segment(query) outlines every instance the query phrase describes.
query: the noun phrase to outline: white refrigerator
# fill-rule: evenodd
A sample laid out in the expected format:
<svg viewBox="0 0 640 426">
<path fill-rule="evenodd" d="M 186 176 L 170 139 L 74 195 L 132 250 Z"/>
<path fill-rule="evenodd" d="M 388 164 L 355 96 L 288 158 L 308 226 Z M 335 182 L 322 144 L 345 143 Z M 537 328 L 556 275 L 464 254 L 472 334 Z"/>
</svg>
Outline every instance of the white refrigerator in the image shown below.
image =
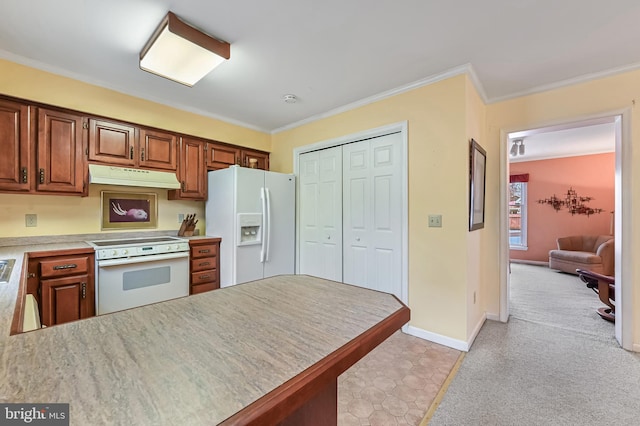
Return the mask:
<svg viewBox="0 0 640 426">
<path fill-rule="evenodd" d="M 293 274 L 295 266 L 295 175 L 285 174 L 236 166 L 225 169 L 208 172 L 208 196 L 205 213 L 207 235 L 221 237 L 220 255 L 220 271 L 221 287 L 229 286 L 281 274 Z"/>
</svg>

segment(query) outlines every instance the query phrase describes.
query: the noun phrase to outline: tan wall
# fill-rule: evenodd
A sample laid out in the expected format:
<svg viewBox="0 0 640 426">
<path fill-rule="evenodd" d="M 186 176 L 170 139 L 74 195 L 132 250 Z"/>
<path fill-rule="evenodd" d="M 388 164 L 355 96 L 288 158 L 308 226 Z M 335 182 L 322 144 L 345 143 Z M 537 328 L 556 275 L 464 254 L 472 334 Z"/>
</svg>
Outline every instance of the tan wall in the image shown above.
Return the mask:
<svg viewBox="0 0 640 426">
<path fill-rule="evenodd" d="M 466 264 L 468 217 L 468 145 L 465 117 L 466 76 L 458 76 L 353 110 L 273 135 L 271 163 L 276 170 L 292 172 L 294 148 L 359 132 L 397 122 L 408 121 L 409 203 L 409 305 L 412 311 L 411 325 L 455 339 L 466 340 L 467 269 L 460 266 Z M 443 228 L 427 228 L 428 214 L 443 214 Z"/>
<path fill-rule="evenodd" d="M 488 141 L 491 148 L 500 147 L 500 130 L 507 132 L 542 127 L 563 122 L 569 122 L 600 114 L 619 111 L 630 107 L 631 113 L 631 160 L 632 165 L 631 182 L 639 182 L 640 176 L 640 116 L 637 112 L 636 100 L 640 98 L 640 70 L 554 90 L 488 105 L 487 110 Z M 637 261 L 631 264 L 630 279 L 626 284 L 633 287 L 633 342 L 637 344 L 640 340 L 640 293 L 637 289 L 640 282 L 640 271 L 636 265 Z M 500 288 L 499 281 L 494 281 L 487 292 L 488 301 L 487 310 L 491 312 L 499 312 Z M 632 185 L 631 196 L 623 201 L 630 204 L 633 222 L 640 214 L 640 185 Z M 636 253 L 640 248 L 640 227 L 634 226 L 628 233 L 632 253 Z M 491 186 L 498 187 L 500 180 L 500 176 L 491 176 Z"/>
<path fill-rule="evenodd" d="M 12 96 L 98 115 L 102 115 L 135 123 L 217 140 L 268 151 L 271 143 L 271 135 L 156 103 L 3 60 L 0 60 L 0 94 Z M 0 194 L 0 238 L 39 235 L 56 235 L 100 232 L 100 189 L 158 193 L 158 230 L 178 229 L 177 213 L 196 213 L 201 220 L 198 224 L 199 231 L 204 232 L 204 203 L 191 201 L 167 201 L 167 190 L 123 187 L 104 187 L 91 185 L 88 197 Z M 25 228 L 25 213 L 38 213 L 38 226 L 34 228 Z"/>
<path fill-rule="evenodd" d="M 479 230 L 472 231 L 467 234 L 467 277 L 468 284 L 466 296 L 467 314 L 467 331 L 466 340 L 470 339 L 473 332 L 481 322 L 486 308 L 483 293 L 488 281 L 497 276 L 497 268 L 495 255 L 493 250 L 487 250 L 496 242 L 491 237 L 495 232 L 497 225 L 495 218 L 497 212 L 494 203 L 496 193 L 488 191 L 485 195 L 486 206 L 485 211 L 485 227 Z M 474 139 L 487 151 L 487 165 L 490 166 L 496 162 L 497 152 L 492 149 L 488 149 L 485 126 L 486 118 L 486 108 L 472 82 L 467 77 L 466 82 L 466 118 L 467 140 Z M 469 183 L 467 178 L 467 194 L 469 194 Z M 467 206 L 467 211 L 471 210 Z"/>
</svg>

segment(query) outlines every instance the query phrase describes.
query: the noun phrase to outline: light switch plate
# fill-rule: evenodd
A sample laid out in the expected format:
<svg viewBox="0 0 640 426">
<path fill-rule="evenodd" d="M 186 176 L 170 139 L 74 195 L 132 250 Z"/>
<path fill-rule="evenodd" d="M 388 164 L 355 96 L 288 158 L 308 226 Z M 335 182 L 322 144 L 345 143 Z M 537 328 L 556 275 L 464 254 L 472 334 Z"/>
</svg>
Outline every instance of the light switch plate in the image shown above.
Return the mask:
<svg viewBox="0 0 640 426">
<path fill-rule="evenodd" d="M 431 227 L 442 227 L 442 215 L 429 215 L 428 218 L 428 226 Z"/>
</svg>

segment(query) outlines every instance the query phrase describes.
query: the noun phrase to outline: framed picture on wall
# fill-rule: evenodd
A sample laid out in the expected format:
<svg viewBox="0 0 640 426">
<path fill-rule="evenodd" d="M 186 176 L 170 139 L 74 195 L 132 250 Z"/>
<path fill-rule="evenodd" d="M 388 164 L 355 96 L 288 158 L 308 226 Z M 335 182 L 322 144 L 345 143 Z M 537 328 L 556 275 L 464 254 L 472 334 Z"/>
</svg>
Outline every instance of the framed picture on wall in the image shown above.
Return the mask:
<svg viewBox="0 0 640 426">
<path fill-rule="evenodd" d="M 102 229 L 132 229 L 157 228 L 157 194 L 153 193 L 134 193 L 102 191 L 101 193 Z"/>
<path fill-rule="evenodd" d="M 470 179 L 469 218 L 469 231 L 480 229 L 484 227 L 485 217 L 485 194 L 486 172 L 486 151 L 473 139 L 470 140 Z"/>
</svg>

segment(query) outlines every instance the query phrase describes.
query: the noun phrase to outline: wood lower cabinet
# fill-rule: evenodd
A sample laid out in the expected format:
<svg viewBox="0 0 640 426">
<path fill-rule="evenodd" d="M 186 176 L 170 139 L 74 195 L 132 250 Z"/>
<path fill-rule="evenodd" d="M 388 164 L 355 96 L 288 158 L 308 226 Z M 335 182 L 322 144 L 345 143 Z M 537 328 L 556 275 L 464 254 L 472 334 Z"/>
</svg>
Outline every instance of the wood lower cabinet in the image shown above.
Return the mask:
<svg viewBox="0 0 640 426">
<path fill-rule="evenodd" d="M 54 325 L 90 317 L 95 315 L 94 268 L 94 254 L 92 249 L 79 249 L 62 251 L 29 253 L 27 292 L 36 295 L 39 305 L 41 324 L 48 326 Z"/>
<path fill-rule="evenodd" d="M 195 294 L 220 288 L 219 254 L 220 238 L 206 238 L 204 239 L 190 240 L 190 294 Z"/>
<path fill-rule="evenodd" d="M 181 137 L 180 140 L 178 170 L 178 179 L 181 185 L 180 189 L 168 191 L 168 200 L 180 199 L 197 200 L 205 200 L 207 195 L 207 171 L 205 163 L 205 141 L 193 138 Z"/>
</svg>

